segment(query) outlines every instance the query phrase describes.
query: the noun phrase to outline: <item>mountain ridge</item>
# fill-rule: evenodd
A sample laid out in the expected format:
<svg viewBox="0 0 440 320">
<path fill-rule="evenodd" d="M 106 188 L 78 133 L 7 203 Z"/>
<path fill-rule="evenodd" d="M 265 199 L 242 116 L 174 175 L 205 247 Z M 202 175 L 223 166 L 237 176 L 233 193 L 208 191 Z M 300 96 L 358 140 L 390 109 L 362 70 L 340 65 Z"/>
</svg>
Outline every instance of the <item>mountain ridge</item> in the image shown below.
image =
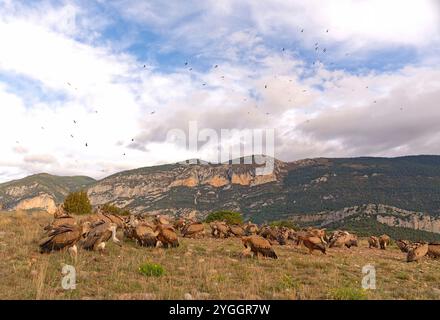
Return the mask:
<svg viewBox="0 0 440 320">
<path fill-rule="evenodd" d="M 371 203 L 380 203 L 408 210 L 426 212 L 433 216 L 440 216 L 440 170 L 440 155 L 411 155 L 398 157 L 309 158 L 288 162 L 274 159 L 274 171 L 266 175 L 257 175 L 255 170 L 259 165 L 254 163 L 248 165 L 242 164 L 244 157 L 240 158 L 240 164 L 216 163 L 211 165 L 200 159 L 196 165 L 181 162 L 136 168 L 115 173 L 99 180 L 82 176 L 74 176 L 75 183 L 59 182 L 70 177 L 60 177 L 58 181 L 59 185 L 47 185 L 38 192 L 22 192 L 23 196 L 19 200 L 46 193 L 57 203 L 61 202 L 66 193 L 79 188 L 86 188 L 93 204 L 97 205 L 109 202 L 141 214 L 165 213 L 175 215 L 194 215 L 202 217 L 211 211 L 225 209 L 241 211 L 247 218 L 257 221 L 269 221 L 313 214 L 318 212 L 340 210 L 349 207 Z M 56 180 L 57 176 L 46 174 L 40 174 L 0 184 L 0 201 L 5 209 L 14 209 L 18 200 L 5 197 L 5 188 L 14 183 L 23 183 L 27 188 L 33 177 L 49 177 Z"/>
</svg>

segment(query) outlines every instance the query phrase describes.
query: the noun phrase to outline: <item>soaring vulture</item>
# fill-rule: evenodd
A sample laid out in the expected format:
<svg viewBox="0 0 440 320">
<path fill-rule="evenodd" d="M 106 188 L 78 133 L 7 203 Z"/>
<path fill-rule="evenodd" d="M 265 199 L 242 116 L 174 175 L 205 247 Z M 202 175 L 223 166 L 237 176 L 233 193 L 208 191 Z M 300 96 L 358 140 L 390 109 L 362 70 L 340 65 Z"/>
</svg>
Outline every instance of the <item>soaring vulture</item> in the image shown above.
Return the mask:
<svg viewBox="0 0 440 320">
<path fill-rule="evenodd" d="M 77 255 L 77 250 L 76 243 L 82 238 L 83 234 L 88 232 L 89 225 L 87 223 L 81 226 L 75 225 L 62 225 L 55 227 L 49 232 L 47 236 L 42 239 L 39 244 L 41 254 L 42 253 L 48 253 L 52 251 L 60 250 L 68 248 L 70 254 L 76 257 Z"/>
<path fill-rule="evenodd" d="M 105 248 L 107 241 L 111 239 L 117 245 L 121 246 L 120 240 L 116 238 L 116 233 L 117 225 L 113 223 L 106 222 L 102 222 L 94 225 L 93 227 L 87 234 L 84 241 L 82 243 L 83 248 L 87 250 L 99 251 L 102 252 Z"/>
<path fill-rule="evenodd" d="M 160 224 L 156 226 L 156 230 L 154 231 L 158 232 L 157 237 L 157 238 L 162 244 L 165 248 L 172 247 L 178 247 L 179 243 L 177 235 L 173 227 Z"/>
<path fill-rule="evenodd" d="M 379 238 L 375 236 L 370 236 L 368 239 L 369 248 L 379 248 Z"/>
<path fill-rule="evenodd" d="M 427 254 L 429 249 L 429 245 L 426 243 L 418 243 L 420 244 L 416 244 L 410 249 L 409 250 L 407 254 L 407 262 L 417 261 L 423 257 Z"/>
<path fill-rule="evenodd" d="M 203 223 L 199 222 L 194 222 L 187 225 L 182 229 L 182 233 L 183 237 L 190 238 L 194 238 L 203 237 L 205 232 L 204 226 Z"/>
<path fill-rule="evenodd" d="M 243 252 L 243 255 L 247 255 L 251 252 L 258 258 L 260 254 L 264 257 L 268 257 L 270 258 L 277 259 L 278 258 L 271 245 L 268 240 L 260 236 L 256 235 L 252 235 L 250 236 L 245 236 L 241 238 L 245 249 Z"/>
<path fill-rule="evenodd" d="M 383 251 L 384 249 L 385 251 L 387 244 L 388 246 L 391 240 L 389 236 L 384 234 L 379 237 L 379 241 L 380 247 Z"/>
</svg>

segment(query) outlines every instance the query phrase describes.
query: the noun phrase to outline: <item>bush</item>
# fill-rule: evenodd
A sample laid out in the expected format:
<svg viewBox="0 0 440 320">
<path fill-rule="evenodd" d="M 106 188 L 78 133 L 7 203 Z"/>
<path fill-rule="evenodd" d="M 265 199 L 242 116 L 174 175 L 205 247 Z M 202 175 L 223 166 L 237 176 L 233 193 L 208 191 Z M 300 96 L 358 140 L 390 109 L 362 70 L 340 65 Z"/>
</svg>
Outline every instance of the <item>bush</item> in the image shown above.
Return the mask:
<svg viewBox="0 0 440 320">
<path fill-rule="evenodd" d="M 85 214 L 90 214 L 92 211 L 92 207 L 89 199 L 86 192 L 84 191 L 79 191 L 77 192 L 73 192 L 71 193 L 65 198 L 64 203 L 64 208 L 67 213 L 72 214 L 76 214 L 80 215 Z"/>
<path fill-rule="evenodd" d="M 144 263 L 139 267 L 139 271 L 142 275 L 147 276 L 153 276 L 157 277 L 162 276 L 165 272 L 164 268 L 159 264 L 149 263 Z"/>
<path fill-rule="evenodd" d="M 331 299 L 338 300 L 366 300 L 367 296 L 365 290 L 361 289 L 354 288 L 348 287 L 344 287 L 342 288 L 338 288 L 331 291 Z"/>
<path fill-rule="evenodd" d="M 127 209 L 123 209 L 111 204 L 104 204 L 101 209 L 103 213 L 121 215 L 123 216 L 130 215 L 130 211 Z"/>
<path fill-rule="evenodd" d="M 237 212 L 227 211 L 218 211 L 216 212 L 211 213 L 206 217 L 205 222 L 208 222 L 207 223 L 215 221 L 225 221 L 229 224 L 242 224 L 243 222 L 243 218 L 241 214 Z"/>
<path fill-rule="evenodd" d="M 285 227 L 296 230 L 300 228 L 291 221 L 287 220 L 279 220 L 277 221 L 272 221 L 269 225 L 272 227 Z"/>
</svg>

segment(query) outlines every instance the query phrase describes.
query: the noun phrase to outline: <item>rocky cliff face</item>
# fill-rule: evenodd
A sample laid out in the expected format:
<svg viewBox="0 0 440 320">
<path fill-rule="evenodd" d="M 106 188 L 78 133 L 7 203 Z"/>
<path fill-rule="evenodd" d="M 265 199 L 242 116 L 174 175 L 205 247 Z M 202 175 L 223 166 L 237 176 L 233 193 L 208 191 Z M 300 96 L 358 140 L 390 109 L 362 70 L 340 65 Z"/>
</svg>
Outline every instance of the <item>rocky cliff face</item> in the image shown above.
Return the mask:
<svg viewBox="0 0 440 320">
<path fill-rule="evenodd" d="M 204 207 L 209 207 L 209 203 L 216 202 L 226 193 L 240 197 L 237 193 L 237 189 L 249 190 L 267 184 L 280 182 L 284 163 L 275 160 L 275 167 L 273 171 L 265 175 L 256 174 L 257 165 L 240 165 L 218 164 L 214 165 L 198 164 L 179 164 L 155 167 L 155 169 L 143 168 L 125 172 L 111 176 L 100 181 L 88 189 L 88 194 L 93 206 L 110 202 L 120 206 L 128 207 L 135 212 L 151 214 L 160 210 L 181 214 L 195 211 L 200 215 L 204 214 Z M 228 207 L 239 207 L 232 198 Z M 184 202 L 186 206 L 179 206 L 179 202 Z"/>
<path fill-rule="evenodd" d="M 55 212 L 57 207 L 53 198 L 50 196 L 46 194 L 42 194 L 40 195 L 32 198 L 28 198 L 20 201 L 13 209 L 14 210 L 32 210 L 36 209 L 40 210 L 44 210 L 52 214 Z"/>
<path fill-rule="evenodd" d="M 4 210 L 19 210 L 42 209 L 52 212 L 57 203 L 62 202 L 67 194 L 72 191 L 85 188 L 95 181 L 94 179 L 82 176 L 74 177 L 65 177 L 55 176 L 43 173 L 12 181 L 0 184 L 0 207 Z"/>
<path fill-rule="evenodd" d="M 339 224 L 343 225 L 345 219 L 354 217 L 360 219 L 367 217 L 371 217 L 377 220 L 377 222 L 393 227 L 401 227 L 437 233 L 440 233 L 440 218 L 433 217 L 425 213 L 410 211 L 382 204 L 369 204 L 365 205 L 349 207 L 335 211 L 326 211 L 315 214 L 293 216 L 292 219 L 296 222 L 302 224 L 312 224 L 324 227 L 339 222 Z"/>
</svg>

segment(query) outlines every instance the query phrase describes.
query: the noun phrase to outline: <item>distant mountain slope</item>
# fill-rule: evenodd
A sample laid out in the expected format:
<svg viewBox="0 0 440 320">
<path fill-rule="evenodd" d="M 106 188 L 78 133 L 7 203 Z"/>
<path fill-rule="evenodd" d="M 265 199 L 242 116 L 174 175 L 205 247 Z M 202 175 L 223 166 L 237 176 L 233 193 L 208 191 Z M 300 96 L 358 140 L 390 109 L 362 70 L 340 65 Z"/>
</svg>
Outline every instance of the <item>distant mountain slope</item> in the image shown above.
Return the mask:
<svg viewBox="0 0 440 320">
<path fill-rule="evenodd" d="M 274 171 L 266 175 L 256 175 L 257 164 L 170 164 L 141 168 L 120 172 L 98 181 L 85 177 L 57 177 L 44 174 L 34 176 L 0 185 L 0 203 L 7 208 L 13 208 L 22 200 L 44 193 L 60 202 L 69 191 L 87 187 L 92 204 L 96 205 L 109 202 L 129 209 L 136 213 L 152 214 L 160 212 L 175 215 L 187 214 L 203 216 L 214 210 L 227 209 L 239 211 L 256 222 L 269 221 L 307 215 L 323 211 L 336 211 L 345 208 L 371 203 L 380 203 L 408 210 L 427 213 L 432 216 L 440 216 L 440 156 L 428 156 L 423 155 L 392 158 L 361 157 L 357 158 L 319 158 L 288 162 L 274 160 Z"/>
<path fill-rule="evenodd" d="M 25 209 L 33 207 L 40 208 L 52 208 L 55 204 L 63 201 L 65 196 L 70 192 L 80 189 L 85 189 L 90 185 L 97 181 L 89 177 L 81 176 L 68 177 L 49 175 L 51 174 L 42 173 L 0 184 L 0 202 L 2 209 Z"/>
<path fill-rule="evenodd" d="M 295 214 L 300 215 L 370 203 L 382 203 L 409 210 L 426 212 L 432 215 L 440 215 L 440 156 L 412 156 L 395 158 L 374 158 L 370 157 L 333 159 L 327 158 L 309 159 L 287 163 L 276 160 L 274 173 L 264 176 L 259 176 L 255 174 L 256 165 L 231 165 L 227 164 L 205 165 L 194 165 L 174 164 L 143 168 L 121 172 L 99 181 L 88 190 L 93 204 L 110 202 L 127 207 L 139 213 L 167 212 L 173 214 L 178 214 L 194 212 L 203 215 L 213 210 L 224 209 L 238 210 L 254 220 L 259 222 L 285 218 Z"/>
</svg>

